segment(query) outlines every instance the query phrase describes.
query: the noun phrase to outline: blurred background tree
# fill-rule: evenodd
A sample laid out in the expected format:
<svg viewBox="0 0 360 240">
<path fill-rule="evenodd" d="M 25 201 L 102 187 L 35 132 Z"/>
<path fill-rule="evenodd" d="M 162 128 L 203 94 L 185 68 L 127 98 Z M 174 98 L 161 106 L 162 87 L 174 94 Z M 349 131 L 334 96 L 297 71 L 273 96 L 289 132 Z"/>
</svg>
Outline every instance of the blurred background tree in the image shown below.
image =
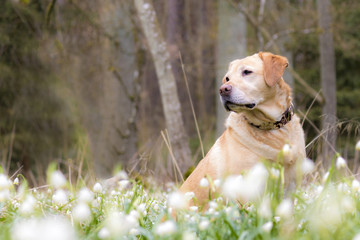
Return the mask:
<svg viewBox="0 0 360 240">
<path fill-rule="evenodd" d="M 104 177 L 111 175 L 115 166 L 120 165 L 131 173 L 142 175 L 146 173 L 168 178 L 174 177 L 174 169 L 168 149 L 160 132 L 167 128 L 155 66 L 133 2 L 129 0 L 116 1 L 44 0 L 5 0 L 0 2 L 0 139 L 1 163 L 3 168 L 11 173 L 18 170 L 29 177 L 34 185 L 41 184 L 47 164 L 51 161 L 57 161 L 60 166 L 78 174 L 85 171 Z M 181 107 L 182 116 L 191 151 L 190 164 L 196 164 L 202 157 L 201 140 L 206 153 L 216 139 L 216 128 L 223 125 L 222 114 L 217 111 L 219 85 L 230 59 L 243 57 L 260 51 L 270 51 L 287 56 L 292 67 L 285 73 L 285 80 L 292 84 L 297 109 L 303 120 L 308 146 L 307 151 L 310 158 L 317 160 L 323 150 L 320 146 L 323 114 L 322 109 L 325 92 L 321 90 L 319 34 L 323 31 L 318 24 L 317 2 L 312 0 L 275 1 L 271 0 L 197 0 L 152 0 L 162 34 L 165 38 Z M 359 136 L 360 97 L 360 32 L 356 30 L 360 24 L 360 3 L 356 1 L 331 0 L 331 8 L 336 74 L 337 151 L 349 160 L 350 165 L 355 162 L 354 145 Z M 199 140 L 189 101 L 188 94 L 192 97 L 201 136 Z M 190 92 L 187 92 L 179 56 L 181 52 Z"/>
</svg>

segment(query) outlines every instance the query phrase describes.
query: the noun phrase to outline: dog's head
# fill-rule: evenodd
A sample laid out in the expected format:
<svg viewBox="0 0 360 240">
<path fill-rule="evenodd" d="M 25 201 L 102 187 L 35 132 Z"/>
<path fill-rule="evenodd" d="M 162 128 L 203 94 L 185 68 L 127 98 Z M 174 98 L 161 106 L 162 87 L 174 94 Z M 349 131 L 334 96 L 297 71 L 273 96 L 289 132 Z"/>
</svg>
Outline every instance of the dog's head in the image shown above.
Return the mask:
<svg viewBox="0 0 360 240">
<path fill-rule="evenodd" d="M 282 78 L 283 73 L 288 64 L 288 60 L 284 57 L 266 52 L 261 52 L 242 59 L 232 61 L 229 66 L 229 69 L 222 81 L 222 85 L 220 88 L 220 97 L 225 109 L 229 111 L 240 112 L 246 110 L 253 110 L 260 104 L 270 98 L 275 94 L 275 86 Z"/>
</svg>

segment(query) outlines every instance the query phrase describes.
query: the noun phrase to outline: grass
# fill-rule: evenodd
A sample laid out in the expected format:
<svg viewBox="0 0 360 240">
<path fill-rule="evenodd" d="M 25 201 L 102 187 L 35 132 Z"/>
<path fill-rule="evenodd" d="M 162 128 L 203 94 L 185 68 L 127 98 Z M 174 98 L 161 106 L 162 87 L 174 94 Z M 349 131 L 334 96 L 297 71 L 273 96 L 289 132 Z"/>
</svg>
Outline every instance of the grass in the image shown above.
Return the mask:
<svg viewBox="0 0 360 240">
<path fill-rule="evenodd" d="M 5 174 L 0 174 L 0 239 L 161 239 L 340 239 L 359 239 L 360 227 L 360 183 L 352 176 L 347 176 L 347 167 L 344 162 L 335 165 L 335 158 L 333 165 L 323 179 L 313 180 L 308 184 L 300 186 L 293 192 L 284 193 L 283 170 L 280 164 L 261 164 L 243 175 L 217 181 L 209 181 L 209 188 L 214 188 L 219 190 L 209 202 L 209 209 L 200 212 L 196 207 L 186 208 L 186 203 L 192 194 L 182 195 L 176 192 L 176 186 L 169 183 L 166 188 L 159 187 L 154 179 L 147 179 L 145 184 L 131 180 L 124 171 L 116 175 L 120 179 L 116 187 L 106 188 L 106 182 L 96 183 L 93 187 L 82 183 L 71 185 L 62 173 L 51 166 L 48 172 L 48 184 L 40 188 L 30 190 L 25 179 L 19 175 L 10 180 Z M 176 208 L 177 220 L 170 215 Z M 239 198 L 248 201 L 237 202 Z"/>
</svg>

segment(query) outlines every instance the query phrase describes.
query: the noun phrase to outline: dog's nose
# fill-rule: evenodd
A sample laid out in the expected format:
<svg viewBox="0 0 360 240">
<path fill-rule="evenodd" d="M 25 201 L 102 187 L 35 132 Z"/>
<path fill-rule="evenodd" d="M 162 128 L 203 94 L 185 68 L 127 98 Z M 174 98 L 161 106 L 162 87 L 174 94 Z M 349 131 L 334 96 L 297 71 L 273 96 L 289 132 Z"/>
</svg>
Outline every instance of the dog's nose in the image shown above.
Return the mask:
<svg viewBox="0 0 360 240">
<path fill-rule="evenodd" d="M 232 86 L 230 85 L 225 85 L 225 84 L 221 86 L 219 91 L 221 96 L 226 96 L 230 95 L 230 94 L 232 90 Z"/>
</svg>

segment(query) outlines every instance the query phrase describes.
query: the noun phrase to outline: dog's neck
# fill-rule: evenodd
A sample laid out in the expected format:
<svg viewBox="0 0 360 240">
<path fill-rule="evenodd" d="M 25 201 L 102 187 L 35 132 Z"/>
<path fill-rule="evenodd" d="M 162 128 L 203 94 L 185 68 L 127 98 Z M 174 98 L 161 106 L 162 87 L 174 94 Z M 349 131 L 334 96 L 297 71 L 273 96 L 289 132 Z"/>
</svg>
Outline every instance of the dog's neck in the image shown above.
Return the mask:
<svg viewBox="0 0 360 240">
<path fill-rule="evenodd" d="M 249 123 L 251 125 L 260 129 L 265 130 L 269 130 L 278 129 L 290 121 L 293 114 L 293 107 L 291 102 L 290 87 L 281 79 L 274 89 L 274 94 L 256 107 L 256 109 L 249 111 L 245 111 L 241 113 Z"/>
</svg>

